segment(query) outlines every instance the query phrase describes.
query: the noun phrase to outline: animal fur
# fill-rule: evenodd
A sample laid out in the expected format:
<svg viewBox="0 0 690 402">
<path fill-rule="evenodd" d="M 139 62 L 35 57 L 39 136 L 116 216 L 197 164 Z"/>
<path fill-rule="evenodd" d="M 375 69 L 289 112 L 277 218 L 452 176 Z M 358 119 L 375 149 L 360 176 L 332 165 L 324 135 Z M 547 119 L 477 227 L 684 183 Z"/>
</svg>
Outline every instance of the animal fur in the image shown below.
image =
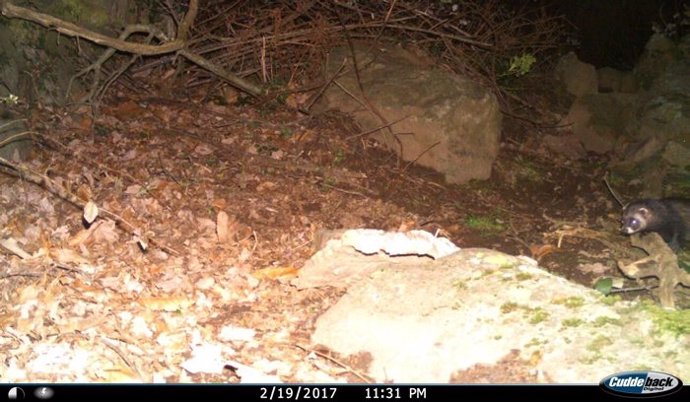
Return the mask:
<svg viewBox="0 0 690 402">
<path fill-rule="evenodd" d="M 666 199 L 644 199 L 635 201 L 624 207 L 621 222 L 621 231 L 626 234 L 653 232 L 658 233 L 674 251 L 678 251 L 690 237 L 690 200 L 668 198 Z"/>
</svg>

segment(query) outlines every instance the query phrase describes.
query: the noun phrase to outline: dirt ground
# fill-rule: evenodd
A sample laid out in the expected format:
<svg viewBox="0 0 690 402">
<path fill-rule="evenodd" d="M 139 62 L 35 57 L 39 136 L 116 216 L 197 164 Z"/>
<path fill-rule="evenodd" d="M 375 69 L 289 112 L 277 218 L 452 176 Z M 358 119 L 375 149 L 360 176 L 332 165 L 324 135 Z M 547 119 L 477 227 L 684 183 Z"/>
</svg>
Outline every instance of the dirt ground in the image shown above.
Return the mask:
<svg viewBox="0 0 690 402">
<path fill-rule="evenodd" d="M 358 127 L 346 116 L 334 112 L 310 117 L 281 106 L 138 98 L 123 94 L 109 101 L 94 119 L 86 108 L 70 112 L 46 109 L 33 113 L 33 124 L 42 137 L 28 167 L 67 189 L 83 203 L 92 200 L 103 218 L 110 211 L 118 224 L 104 218 L 87 225 L 81 207 L 65 201 L 43 188 L 8 174 L 0 174 L 0 238 L 12 238 L 27 255 L 23 259 L 1 247 L 0 270 L 0 355 L 6 356 L 3 378 L 30 381 L 100 381 L 239 382 L 250 369 L 289 382 L 365 381 L 366 356 L 334 356 L 309 344 L 314 320 L 341 296 L 333 289 L 297 291 L 288 282 L 318 247 L 323 230 L 344 228 L 423 229 L 449 238 L 460 247 L 484 247 L 535 258 L 547 270 L 589 287 L 601 276 L 621 277 L 615 259 L 632 259 L 636 254 L 617 230 L 620 209 L 603 184 L 607 160 L 597 157 L 573 162 L 553 154 L 541 145 L 540 136 L 559 133 L 505 117 L 502 147 L 490 181 L 448 186 L 437 173 L 401 161 L 362 136 Z M 41 357 L 34 343 L 100 350 L 100 375 L 90 366 L 65 368 L 54 362 L 51 371 L 33 369 Z M 456 382 L 529 382 L 537 379 L 526 362 L 511 354 L 496 367 L 476 367 L 453 377 Z M 190 345 L 221 339 L 224 359 L 221 371 L 189 369 Z M 644 288 L 623 296 L 655 298 L 643 285 L 626 279 L 626 286 Z"/>
</svg>

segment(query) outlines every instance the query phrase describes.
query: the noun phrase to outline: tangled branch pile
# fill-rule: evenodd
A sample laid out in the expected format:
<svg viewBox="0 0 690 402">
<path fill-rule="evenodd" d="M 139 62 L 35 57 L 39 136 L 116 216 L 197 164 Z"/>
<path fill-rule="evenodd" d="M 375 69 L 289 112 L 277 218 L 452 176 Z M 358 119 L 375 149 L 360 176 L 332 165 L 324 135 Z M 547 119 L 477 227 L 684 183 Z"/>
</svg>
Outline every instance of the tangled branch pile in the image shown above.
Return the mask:
<svg viewBox="0 0 690 402">
<path fill-rule="evenodd" d="M 540 60 L 563 43 L 567 31 L 564 19 L 550 11 L 545 2 L 535 1 L 506 2 L 499 0 L 458 0 L 454 2 L 439 0 L 333 1 L 329 0 L 229 1 L 204 1 L 190 35 L 191 50 L 207 58 L 240 76 L 256 79 L 267 85 L 296 84 L 310 78 L 319 70 L 328 50 L 335 46 L 346 44 L 348 40 L 369 42 L 384 41 L 411 44 L 423 49 L 453 70 L 478 78 L 496 89 L 500 89 L 500 78 L 507 72 L 511 60 L 522 55 L 530 55 Z M 209 74 L 198 68 L 192 75 L 191 85 L 206 82 Z M 158 61 L 138 69 L 149 68 L 162 62 Z"/>
</svg>

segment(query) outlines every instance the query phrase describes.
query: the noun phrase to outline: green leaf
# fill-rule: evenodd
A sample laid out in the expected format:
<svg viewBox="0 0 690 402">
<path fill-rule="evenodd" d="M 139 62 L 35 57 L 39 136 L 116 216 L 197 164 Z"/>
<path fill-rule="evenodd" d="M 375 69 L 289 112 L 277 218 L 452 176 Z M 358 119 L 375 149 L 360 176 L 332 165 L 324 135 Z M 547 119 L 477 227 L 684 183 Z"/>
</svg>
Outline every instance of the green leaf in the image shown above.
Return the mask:
<svg viewBox="0 0 690 402">
<path fill-rule="evenodd" d="M 605 295 L 610 295 L 613 284 L 613 279 L 611 278 L 603 278 L 601 279 L 600 279 L 595 283 L 594 288 L 601 293 Z"/>
</svg>

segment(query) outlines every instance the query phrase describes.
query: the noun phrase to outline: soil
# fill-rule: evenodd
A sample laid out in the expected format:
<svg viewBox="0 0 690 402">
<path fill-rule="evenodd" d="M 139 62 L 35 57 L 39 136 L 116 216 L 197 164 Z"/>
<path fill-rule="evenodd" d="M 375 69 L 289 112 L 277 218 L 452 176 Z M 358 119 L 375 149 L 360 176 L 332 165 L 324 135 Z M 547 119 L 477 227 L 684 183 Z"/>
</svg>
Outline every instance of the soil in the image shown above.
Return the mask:
<svg viewBox="0 0 690 402">
<path fill-rule="evenodd" d="M 118 341 L 117 350 L 132 378 L 149 381 L 238 382 L 242 376 L 240 364 L 289 382 L 365 381 L 366 358 L 334 356 L 309 344 L 314 321 L 342 295 L 334 289 L 295 290 L 288 282 L 315 250 L 319 232 L 343 228 L 376 228 L 392 231 L 422 229 L 445 236 L 461 247 L 483 247 L 532 257 L 549 271 L 590 288 L 601 276 L 621 277 L 616 260 L 630 261 L 640 255 L 618 231 L 619 207 L 603 183 L 607 160 L 596 155 L 577 162 L 561 158 L 540 145 L 539 136 L 560 133 L 506 117 L 501 150 L 490 179 L 462 185 L 445 185 L 441 174 L 401 161 L 364 136 L 348 116 L 332 112 L 313 117 L 273 104 L 225 105 L 211 101 L 144 98 L 122 93 L 92 117 L 90 109 L 35 111 L 32 122 L 40 136 L 29 167 L 67 188 L 70 193 L 120 217 L 117 228 L 100 219 L 87 225 L 81 208 L 12 175 L 0 175 L 0 226 L 2 238 L 15 238 L 32 259 L 20 259 L 5 249 L 0 255 L 1 306 L 2 325 L 18 325 L 28 289 L 51 287 L 51 300 L 59 300 L 59 318 L 33 323 L 30 329 L 38 340 L 79 338 L 81 343 L 100 343 L 77 323 L 70 329 L 64 328 L 84 300 L 116 315 L 126 312 L 146 318 L 156 342 L 136 331 L 122 329 L 108 317 L 94 324 L 102 335 Z M 186 320 L 195 320 L 200 336 L 217 336 L 227 325 L 254 330 L 250 341 L 229 337 L 235 354 L 222 372 L 208 373 L 181 370 L 179 366 L 190 357 L 189 343 L 165 344 L 157 337 L 170 323 L 160 324 L 158 317 L 181 310 Z M 496 366 L 474 368 L 453 376 L 453 382 L 532 382 L 538 379 L 528 363 L 511 354 Z M 30 352 L 21 353 L 8 335 L 0 347 L 0 354 L 15 357 L 19 367 L 29 366 Z M 624 297 L 654 298 L 654 292 L 626 278 L 625 287 L 642 287 L 640 291 L 622 293 Z M 25 377 L 27 381 L 69 379 L 70 372 Z M 92 315 L 75 313 L 76 318 L 93 321 Z M 111 377 L 96 377 L 88 380 L 111 381 Z M 135 354 L 135 346 L 151 353 Z M 205 299 L 211 306 L 200 312 Z M 185 299 L 199 308 L 189 309 Z"/>
</svg>

